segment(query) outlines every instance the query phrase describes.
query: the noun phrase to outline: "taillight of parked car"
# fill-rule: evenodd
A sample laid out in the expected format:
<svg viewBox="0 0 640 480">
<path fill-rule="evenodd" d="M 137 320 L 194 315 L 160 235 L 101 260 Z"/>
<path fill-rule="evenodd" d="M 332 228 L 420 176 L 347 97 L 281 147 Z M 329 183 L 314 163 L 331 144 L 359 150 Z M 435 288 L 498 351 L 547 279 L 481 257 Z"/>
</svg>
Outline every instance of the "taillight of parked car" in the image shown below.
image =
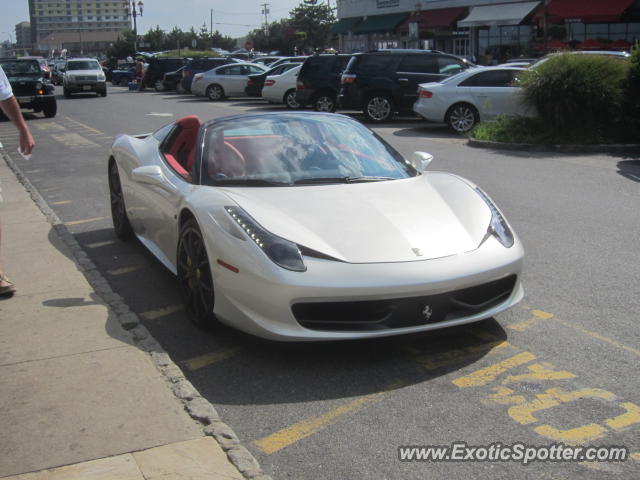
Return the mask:
<svg viewBox="0 0 640 480">
<path fill-rule="evenodd" d="M 419 94 L 419 98 L 425 98 L 429 99 L 433 97 L 433 93 L 430 91 L 424 89 L 420 89 Z"/>
<path fill-rule="evenodd" d="M 296 82 L 296 86 L 297 90 L 303 90 L 305 88 L 304 85 L 303 81 L 299 80 Z"/>
<path fill-rule="evenodd" d="M 188 71 L 184 70 L 182 72 L 182 76 L 183 78 L 187 78 L 189 75 Z"/>
<path fill-rule="evenodd" d="M 250 79 L 248 79 L 247 82 L 247 86 L 251 86 L 253 85 L 253 81 Z"/>
<path fill-rule="evenodd" d="M 356 75 L 354 74 L 343 74 L 341 77 L 341 82 L 343 85 L 355 83 Z"/>
<path fill-rule="evenodd" d="M 267 87 L 273 86 L 276 82 L 275 80 L 269 79 L 265 81 L 264 86 Z"/>
</svg>

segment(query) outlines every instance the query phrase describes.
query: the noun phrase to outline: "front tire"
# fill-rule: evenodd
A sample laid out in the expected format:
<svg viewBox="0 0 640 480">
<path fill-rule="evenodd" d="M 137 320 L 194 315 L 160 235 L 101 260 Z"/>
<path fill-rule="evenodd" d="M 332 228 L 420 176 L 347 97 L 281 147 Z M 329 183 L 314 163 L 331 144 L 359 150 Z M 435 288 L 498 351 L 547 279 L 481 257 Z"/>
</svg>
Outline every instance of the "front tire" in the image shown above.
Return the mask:
<svg viewBox="0 0 640 480">
<path fill-rule="evenodd" d="M 206 90 L 206 96 L 212 101 L 219 101 L 223 99 L 224 97 L 224 92 L 221 86 L 217 85 L 210 85 Z"/>
<path fill-rule="evenodd" d="M 393 103 L 390 97 L 385 94 L 374 94 L 369 96 L 365 102 L 363 112 L 365 116 L 370 122 L 377 123 L 382 123 L 388 121 L 393 117 L 394 111 Z"/>
<path fill-rule="evenodd" d="M 112 161 L 109 167 L 109 181 L 110 199 L 112 219 L 116 236 L 122 240 L 129 240 L 133 235 L 133 231 L 127 215 L 123 192 L 119 176 L 118 168 L 116 162 Z"/>
<path fill-rule="evenodd" d="M 44 105 L 43 105 L 42 109 L 43 113 L 46 118 L 50 118 L 55 117 L 55 116 L 57 112 L 57 103 L 55 102 L 50 102 Z"/>
<path fill-rule="evenodd" d="M 211 269 L 202 234 L 195 219 L 191 218 L 185 222 L 181 229 L 177 255 L 177 268 L 178 280 L 186 310 L 192 322 L 200 328 L 209 328 L 216 324 L 215 316 L 213 312 L 215 297 Z"/>
<path fill-rule="evenodd" d="M 479 114 L 475 107 L 466 103 L 460 103 L 452 106 L 447 112 L 445 117 L 445 121 L 454 132 L 458 133 L 468 133 L 479 121 Z"/>
<path fill-rule="evenodd" d="M 296 99 L 296 89 L 292 89 L 288 91 L 284 94 L 283 101 L 287 109 L 296 110 L 300 108 L 300 104 Z"/>
</svg>

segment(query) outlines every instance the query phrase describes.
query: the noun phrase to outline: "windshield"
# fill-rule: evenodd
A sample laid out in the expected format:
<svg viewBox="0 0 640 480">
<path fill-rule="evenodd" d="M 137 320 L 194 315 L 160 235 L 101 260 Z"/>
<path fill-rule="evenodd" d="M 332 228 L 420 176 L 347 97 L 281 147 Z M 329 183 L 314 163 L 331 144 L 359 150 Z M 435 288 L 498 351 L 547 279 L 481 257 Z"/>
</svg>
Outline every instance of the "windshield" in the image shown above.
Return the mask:
<svg viewBox="0 0 640 480">
<path fill-rule="evenodd" d="M 66 71 L 80 70 L 100 70 L 101 68 L 97 61 L 74 61 L 70 62 L 67 62 Z"/>
<path fill-rule="evenodd" d="M 403 157 L 373 132 L 350 118 L 335 115 L 293 114 L 280 113 L 276 115 L 264 115 L 252 117 L 233 118 L 216 123 L 207 129 L 202 171 L 202 184 L 214 185 L 286 186 L 304 184 L 343 183 L 400 179 L 416 176 L 417 172 Z"/>
<path fill-rule="evenodd" d="M 40 66 L 37 60 L 2 60 L 0 63 L 5 73 L 9 77 L 14 76 L 34 74 L 40 74 L 41 72 Z"/>
</svg>

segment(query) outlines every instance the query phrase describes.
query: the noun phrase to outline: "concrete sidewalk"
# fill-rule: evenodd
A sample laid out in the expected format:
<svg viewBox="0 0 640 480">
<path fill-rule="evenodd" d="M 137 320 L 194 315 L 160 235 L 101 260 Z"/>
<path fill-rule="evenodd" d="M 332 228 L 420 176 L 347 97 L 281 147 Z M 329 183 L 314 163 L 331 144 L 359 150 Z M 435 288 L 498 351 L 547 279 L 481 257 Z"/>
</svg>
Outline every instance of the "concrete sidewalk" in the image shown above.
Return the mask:
<svg viewBox="0 0 640 480">
<path fill-rule="evenodd" d="M 52 225 L 5 162 L 12 163 L 0 150 L 0 173 L 4 203 L 0 204 L 2 224 L 2 253 L 5 271 L 18 287 L 14 297 L 0 299 L 0 477 L 15 479 L 222 479 L 265 478 L 257 464 L 228 427 L 221 422 L 213 407 L 200 396 L 137 319 L 112 291 L 63 225 Z"/>
</svg>

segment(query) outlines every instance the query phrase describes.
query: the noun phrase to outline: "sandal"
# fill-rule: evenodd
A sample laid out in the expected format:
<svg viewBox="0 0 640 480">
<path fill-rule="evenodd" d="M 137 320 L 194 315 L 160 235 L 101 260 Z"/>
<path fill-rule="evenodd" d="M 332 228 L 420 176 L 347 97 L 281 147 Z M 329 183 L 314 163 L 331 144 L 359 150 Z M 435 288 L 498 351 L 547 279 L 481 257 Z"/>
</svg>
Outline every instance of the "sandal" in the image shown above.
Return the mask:
<svg viewBox="0 0 640 480">
<path fill-rule="evenodd" d="M 14 284 L 10 281 L 7 276 L 3 274 L 1 275 L 0 276 L 0 284 L 4 283 L 6 285 L 1 285 L 0 288 L 0 296 L 8 296 L 12 295 L 16 292 L 16 288 Z"/>
</svg>

